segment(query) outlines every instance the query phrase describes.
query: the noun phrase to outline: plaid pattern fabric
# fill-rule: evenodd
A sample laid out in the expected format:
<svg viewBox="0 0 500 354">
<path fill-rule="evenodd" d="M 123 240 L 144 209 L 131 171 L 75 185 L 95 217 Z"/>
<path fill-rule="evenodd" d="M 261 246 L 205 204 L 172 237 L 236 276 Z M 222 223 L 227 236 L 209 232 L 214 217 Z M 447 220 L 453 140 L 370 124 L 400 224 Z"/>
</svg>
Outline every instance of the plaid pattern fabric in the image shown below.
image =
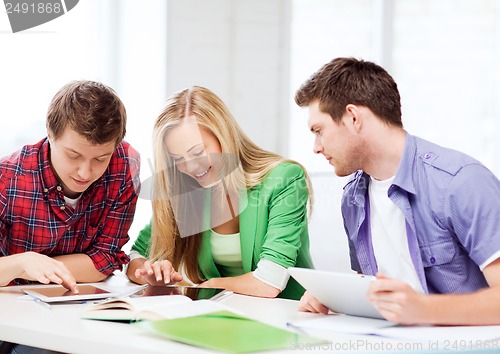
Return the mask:
<svg viewBox="0 0 500 354">
<path fill-rule="evenodd" d="M 129 240 L 128 231 L 133 220 L 140 184 L 139 176 L 140 162 L 139 154 L 126 142 L 119 144 L 112 157 L 106 172 L 83 193 L 75 209 L 65 204 L 62 188 L 51 168 L 49 160 L 49 144 L 46 138 L 34 145 L 28 145 L 12 155 L 0 160 L 0 257 L 30 251 L 37 252 L 51 257 L 65 254 L 84 253 L 91 258 L 97 270 L 104 274 L 108 275 L 128 262 L 128 257 L 120 248 Z M 23 283 L 21 279 L 14 283 Z"/>
</svg>

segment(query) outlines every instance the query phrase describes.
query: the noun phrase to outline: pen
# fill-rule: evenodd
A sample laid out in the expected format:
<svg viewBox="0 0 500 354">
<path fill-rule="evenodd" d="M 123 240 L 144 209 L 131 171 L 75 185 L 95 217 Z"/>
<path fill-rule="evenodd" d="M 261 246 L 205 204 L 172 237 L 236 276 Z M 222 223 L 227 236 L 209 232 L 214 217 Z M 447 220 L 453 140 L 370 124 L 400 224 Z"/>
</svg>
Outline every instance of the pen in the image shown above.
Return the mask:
<svg viewBox="0 0 500 354">
<path fill-rule="evenodd" d="M 288 322 L 287 321 L 286 326 L 294 330 L 299 333 L 308 335 L 308 334 L 305 330 L 298 326 L 290 322 Z"/>
<path fill-rule="evenodd" d="M 51 308 L 52 308 L 50 304 L 43 301 L 37 298 L 35 298 L 34 302 L 38 304 L 46 309 L 51 310 Z"/>
</svg>

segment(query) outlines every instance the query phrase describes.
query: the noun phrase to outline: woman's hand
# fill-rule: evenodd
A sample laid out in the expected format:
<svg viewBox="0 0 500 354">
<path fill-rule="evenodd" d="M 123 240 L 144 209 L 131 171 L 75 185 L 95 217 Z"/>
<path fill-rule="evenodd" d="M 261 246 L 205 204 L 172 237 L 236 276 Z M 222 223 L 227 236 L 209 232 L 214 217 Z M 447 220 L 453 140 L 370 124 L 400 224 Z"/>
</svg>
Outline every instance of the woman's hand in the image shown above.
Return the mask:
<svg viewBox="0 0 500 354">
<path fill-rule="evenodd" d="M 182 281 L 183 278 L 181 274 L 174 270 L 171 263 L 167 260 L 159 260 L 152 263 L 146 259 L 142 265 L 142 267 L 137 268 L 134 273 L 135 278 L 145 280 L 140 283 L 146 283 L 154 286 L 172 284 Z"/>
</svg>

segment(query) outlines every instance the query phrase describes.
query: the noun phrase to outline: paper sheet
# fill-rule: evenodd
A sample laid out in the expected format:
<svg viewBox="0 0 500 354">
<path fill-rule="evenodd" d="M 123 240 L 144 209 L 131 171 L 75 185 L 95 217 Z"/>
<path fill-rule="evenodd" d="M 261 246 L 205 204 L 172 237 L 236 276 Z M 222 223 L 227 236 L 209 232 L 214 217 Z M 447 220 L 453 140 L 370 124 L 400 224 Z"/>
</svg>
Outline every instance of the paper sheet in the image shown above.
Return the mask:
<svg viewBox="0 0 500 354">
<path fill-rule="evenodd" d="M 359 334 L 370 334 L 379 329 L 396 325 L 395 323 L 379 319 L 375 319 L 362 317 L 352 316 L 341 314 L 329 315 L 313 319 L 293 322 L 292 325 L 297 327 L 304 328 L 324 330 L 336 332 Z"/>
</svg>

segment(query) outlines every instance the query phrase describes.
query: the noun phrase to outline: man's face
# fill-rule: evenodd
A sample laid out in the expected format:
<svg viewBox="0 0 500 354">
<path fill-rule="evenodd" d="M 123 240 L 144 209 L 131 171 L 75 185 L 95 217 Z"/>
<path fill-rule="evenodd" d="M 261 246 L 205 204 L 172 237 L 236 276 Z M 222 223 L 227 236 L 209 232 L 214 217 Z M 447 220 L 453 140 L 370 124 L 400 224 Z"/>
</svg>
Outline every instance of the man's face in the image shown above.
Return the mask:
<svg viewBox="0 0 500 354">
<path fill-rule="evenodd" d="M 308 106 L 309 112 L 308 127 L 315 136 L 313 150 L 315 154 L 323 154 L 330 164 L 334 167 L 336 175 L 341 176 L 347 176 L 355 172 L 359 169 L 358 165 L 361 151 L 358 150 L 358 139 L 348 125 L 351 124 L 349 113 L 346 112 L 339 123 L 334 122 L 330 115 L 319 110 L 319 101 L 314 101 Z"/>
<path fill-rule="evenodd" d="M 107 168 L 112 155 L 115 149 L 115 141 L 97 145 L 91 144 L 88 140 L 71 129 L 68 126 L 57 140 L 53 138 L 49 131 L 50 153 L 50 160 L 52 168 L 59 182 L 62 184 L 64 195 L 70 198 L 76 198 L 90 186 L 95 181 L 102 176 Z"/>
</svg>

